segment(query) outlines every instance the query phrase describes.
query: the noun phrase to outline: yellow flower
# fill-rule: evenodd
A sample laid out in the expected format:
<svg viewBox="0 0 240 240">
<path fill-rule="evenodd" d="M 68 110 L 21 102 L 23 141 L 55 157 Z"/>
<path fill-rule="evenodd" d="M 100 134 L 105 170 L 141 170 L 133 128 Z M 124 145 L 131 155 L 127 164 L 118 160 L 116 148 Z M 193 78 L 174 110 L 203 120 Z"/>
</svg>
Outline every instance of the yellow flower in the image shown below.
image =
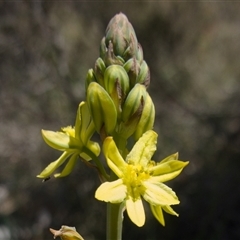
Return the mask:
<svg viewBox="0 0 240 240">
<path fill-rule="evenodd" d="M 100 152 L 100 148 L 98 143 L 90 141 L 90 139 L 95 130 L 95 128 L 89 112 L 87 104 L 85 102 L 81 102 L 78 109 L 76 118 L 75 127 L 69 126 L 61 129 L 61 132 L 56 132 L 52 131 L 42 130 L 42 134 L 43 138 L 48 145 L 53 148 L 64 152 L 56 161 L 49 164 L 37 177 L 46 179 L 60 166 L 68 159 L 69 160 L 62 172 L 54 175 L 56 177 L 62 177 L 66 176 L 70 174 L 76 163 L 78 156 L 79 156 L 88 161 L 92 159 L 86 154 L 82 151 L 84 147 L 88 149 L 98 156 Z"/>
<path fill-rule="evenodd" d="M 162 225 L 165 225 L 162 210 L 173 215 L 177 215 L 170 206 L 180 203 L 174 191 L 163 183 L 176 177 L 188 163 L 177 160 L 178 156 L 177 153 L 169 156 L 158 163 L 154 162 L 151 158 L 156 150 L 157 134 L 150 129 L 141 136 L 127 156 L 125 161 L 120 154 L 112 137 L 107 137 L 104 142 L 103 147 L 103 151 L 108 165 L 117 176 L 119 179 L 112 182 L 105 182 L 96 190 L 95 197 L 99 200 L 114 203 L 119 203 L 124 202 L 129 218 L 139 227 L 143 226 L 145 222 L 145 214 L 142 201 L 142 198 L 146 200 L 150 205 L 153 214 Z"/>
</svg>

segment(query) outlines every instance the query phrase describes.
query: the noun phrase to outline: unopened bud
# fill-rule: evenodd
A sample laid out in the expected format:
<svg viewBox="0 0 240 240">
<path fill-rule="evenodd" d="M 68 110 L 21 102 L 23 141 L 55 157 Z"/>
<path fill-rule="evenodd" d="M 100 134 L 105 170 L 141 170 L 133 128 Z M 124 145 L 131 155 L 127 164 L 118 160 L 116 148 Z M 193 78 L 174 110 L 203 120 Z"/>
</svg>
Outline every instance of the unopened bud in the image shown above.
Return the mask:
<svg viewBox="0 0 240 240">
<path fill-rule="evenodd" d="M 136 128 L 141 117 L 142 113 L 145 103 L 145 99 L 147 94 L 146 90 L 144 86 L 139 84 L 136 84 L 132 90 L 129 93 L 123 106 L 122 117 L 122 121 L 120 124 L 118 131 L 121 136 L 127 139 L 129 137 L 136 131 Z"/>
<path fill-rule="evenodd" d="M 87 90 L 87 101 L 92 118 L 97 132 L 100 133 L 103 127 L 107 134 L 109 134 L 113 132 L 115 128 L 117 120 L 117 112 L 113 101 L 109 95 L 104 88 L 97 83 L 92 82 L 89 86 Z"/>
<path fill-rule="evenodd" d="M 95 71 L 94 71 L 97 82 L 102 86 L 104 86 L 103 84 L 104 74 L 106 67 L 104 61 L 103 62 L 102 58 L 98 58 L 96 61 L 95 66 Z"/>
<path fill-rule="evenodd" d="M 130 59 L 123 65 L 125 66 L 123 66 L 126 71 L 127 72 L 129 77 L 131 89 L 136 83 L 137 79 L 140 69 L 140 66 L 138 62 L 135 57 Z"/>
<path fill-rule="evenodd" d="M 85 89 L 86 91 L 88 87 L 91 82 L 96 82 L 96 78 L 95 78 L 93 69 L 89 69 L 86 77 L 85 85 Z"/>
<path fill-rule="evenodd" d="M 62 226 L 60 230 L 55 230 L 50 228 L 51 233 L 54 235 L 54 240 L 56 237 L 60 237 L 63 240 L 84 240 L 82 236 L 77 232 L 75 227 L 63 226 Z"/>
<path fill-rule="evenodd" d="M 113 49 L 115 56 L 120 56 L 126 61 L 133 56 L 137 54 L 138 47 L 138 43 L 135 32 L 131 24 L 128 20 L 126 16 L 124 14 L 120 13 L 120 14 L 115 15 L 110 21 L 106 30 L 106 34 L 105 41 L 106 47 L 107 49 L 109 44 L 111 41 L 113 45 Z"/>
<path fill-rule="evenodd" d="M 140 44 L 138 44 L 137 55 L 136 53 L 136 58 L 140 64 L 142 63 L 143 59 L 143 50 Z"/>
<path fill-rule="evenodd" d="M 105 37 L 103 38 L 104 40 L 101 44 L 105 46 L 105 47 L 101 47 L 101 49 L 105 49 L 105 54 L 101 55 L 103 58 L 106 65 L 107 66 L 109 66 L 113 64 L 122 65 L 123 65 L 125 61 L 124 60 L 121 56 L 118 55 L 118 56 L 115 55 L 113 47 L 113 43 L 110 41 L 109 40 L 108 47 L 106 47 L 105 43 Z"/>
<path fill-rule="evenodd" d="M 105 90 L 108 92 L 112 99 L 116 107 L 116 109 L 118 113 L 119 116 L 123 108 L 121 106 L 122 102 L 125 98 L 128 93 L 129 89 L 129 78 L 125 70 L 122 66 L 118 65 L 110 65 L 106 70 L 104 74 L 104 82 Z"/>
<path fill-rule="evenodd" d="M 140 71 L 137 77 L 136 82 L 139 83 L 144 84 L 146 88 L 149 86 L 150 82 L 150 73 L 149 68 L 146 62 L 144 61 L 143 61 L 140 67 Z"/>
<path fill-rule="evenodd" d="M 136 128 L 136 130 L 134 134 L 134 139 L 137 141 L 142 135 L 144 133 L 149 130 L 153 128 L 154 123 L 155 119 L 155 108 L 151 98 L 149 94 L 147 93 L 146 95 L 145 102 L 141 115 L 141 117 Z"/>
<path fill-rule="evenodd" d="M 137 110 L 139 110 L 139 106 L 143 106 L 147 92 L 145 87 L 144 86 L 140 84 L 136 84 L 132 90 L 129 93 L 127 97 L 123 106 L 122 119 L 125 122 L 132 116 L 137 113 Z M 141 112 L 138 113 L 141 115 Z M 142 109 L 141 110 L 142 112 Z"/>
</svg>

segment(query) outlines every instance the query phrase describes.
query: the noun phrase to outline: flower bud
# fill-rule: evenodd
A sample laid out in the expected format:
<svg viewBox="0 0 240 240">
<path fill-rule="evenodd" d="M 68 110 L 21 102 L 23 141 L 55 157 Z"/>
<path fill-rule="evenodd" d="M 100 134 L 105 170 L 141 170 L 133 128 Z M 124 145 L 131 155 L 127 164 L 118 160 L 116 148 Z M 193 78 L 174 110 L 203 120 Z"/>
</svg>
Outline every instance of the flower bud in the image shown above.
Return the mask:
<svg viewBox="0 0 240 240">
<path fill-rule="evenodd" d="M 125 122 L 132 116 L 138 112 L 140 106 L 144 107 L 143 106 L 147 92 L 144 86 L 140 84 L 136 84 L 132 90 L 129 93 L 123 106 L 122 119 Z M 141 114 L 141 112 L 140 111 L 137 115 Z M 141 110 L 142 112 L 142 109 Z"/>
<path fill-rule="evenodd" d="M 116 57 L 117 56 L 121 56 L 125 61 L 137 54 L 138 47 L 138 43 L 136 35 L 134 30 L 131 24 L 128 20 L 126 16 L 124 14 L 120 13 L 120 14 L 115 15 L 110 21 L 107 27 L 106 32 L 105 42 L 107 49 L 110 42 L 112 42 L 113 46 L 113 51 Z"/>
<path fill-rule="evenodd" d="M 142 64 L 143 58 L 143 50 L 140 44 L 138 42 L 138 47 L 137 51 L 136 58 L 140 64 Z"/>
<path fill-rule="evenodd" d="M 114 53 L 113 47 L 113 43 L 110 41 L 109 40 L 108 47 L 106 47 L 105 41 L 105 37 L 104 37 L 102 42 L 101 45 L 104 45 L 99 49 L 105 49 L 105 50 L 104 54 L 101 54 L 102 53 L 104 52 L 100 50 L 100 53 L 105 62 L 106 66 L 109 66 L 113 64 L 122 65 L 123 65 L 125 61 L 124 60 L 121 56 L 116 56 Z"/>
<path fill-rule="evenodd" d="M 104 86 L 106 91 L 108 92 L 112 99 L 114 103 L 119 116 L 122 110 L 122 109 L 121 105 L 129 91 L 129 78 L 125 70 L 122 66 L 116 65 L 110 65 L 106 70 L 104 74 Z"/>
<path fill-rule="evenodd" d="M 123 66 L 126 71 L 127 72 L 129 77 L 131 89 L 136 83 L 136 80 L 140 70 L 140 66 L 138 62 L 135 57 L 130 59 L 123 65 Z"/>
<path fill-rule="evenodd" d="M 99 133 L 101 133 L 103 129 L 102 130 L 103 127 L 105 131 L 108 135 L 109 134 L 113 132 L 115 128 L 117 120 L 117 112 L 113 101 L 109 95 L 104 88 L 99 85 L 98 83 L 92 82 L 89 86 L 87 90 L 87 101 L 96 130 Z"/>
<path fill-rule="evenodd" d="M 106 67 L 104 61 L 103 62 L 102 58 L 98 58 L 96 61 L 95 66 L 95 71 L 94 71 L 97 82 L 102 86 L 104 86 L 103 83 L 104 74 Z"/>
<path fill-rule="evenodd" d="M 63 240 L 84 240 L 82 236 L 77 232 L 75 227 L 63 226 L 62 226 L 60 230 L 55 230 L 50 228 L 51 233 L 54 234 L 54 240 L 56 237 L 60 237 Z"/>
<path fill-rule="evenodd" d="M 137 77 L 136 82 L 139 83 L 144 84 L 146 88 L 149 86 L 150 82 L 150 73 L 149 68 L 146 62 L 144 61 L 143 61 L 140 67 L 140 71 Z"/>
<path fill-rule="evenodd" d="M 96 82 L 96 78 L 95 78 L 93 69 L 89 69 L 86 77 L 85 85 L 85 89 L 86 91 L 88 87 L 91 82 Z"/>
<path fill-rule="evenodd" d="M 123 106 L 122 117 L 122 121 L 120 124 L 118 131 L 121 136 L 126 138 L 126 139 L 132 135 L 135 131 L 139 121 L 141 117 L 145 102 L 145 99 L 147 94 L 146 90 L 144 86 L 140 84 L 136 84 L 132 90 L 129 93 Z"/>
<path fill-rule="evenodd" d="M 149 130 L 153 128 L 154 123 L 155 119 L 155 108 L 151 98 L 149 94 L 147 93 L 145 98 L 145 102 L 141 115 L 141 117 L 136 128 L 136 130 L 134 134 L 134 139 L 137 141 L 142 135 L 144 133 Z"/>
</svg>

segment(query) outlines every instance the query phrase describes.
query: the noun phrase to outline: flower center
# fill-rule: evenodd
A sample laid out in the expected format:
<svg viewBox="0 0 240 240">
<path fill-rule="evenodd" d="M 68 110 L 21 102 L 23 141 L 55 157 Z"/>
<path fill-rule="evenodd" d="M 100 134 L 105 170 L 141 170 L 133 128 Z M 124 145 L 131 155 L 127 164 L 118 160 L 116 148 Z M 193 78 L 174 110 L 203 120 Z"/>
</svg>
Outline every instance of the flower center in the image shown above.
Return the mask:
<svg viewBox="0 0 240 240">
<path fill-rule="evenodd" d="M 149 173 L 142 167 L 144 166 L 138 165 L 140 164 L 136 165 L 128 164 L 125 169 L 123 180 L 124 184 L 125 184 L 133 189 L 142 187 L 142 182 L 150 177 Z"/>
<path fill-rule="evenodd" d="M 63 127 L 62 130 L 63 132 L 72 137 L 75 137 L 75 129 L 71 126 L 66 126 L 68 127 Z"/>
</svg>

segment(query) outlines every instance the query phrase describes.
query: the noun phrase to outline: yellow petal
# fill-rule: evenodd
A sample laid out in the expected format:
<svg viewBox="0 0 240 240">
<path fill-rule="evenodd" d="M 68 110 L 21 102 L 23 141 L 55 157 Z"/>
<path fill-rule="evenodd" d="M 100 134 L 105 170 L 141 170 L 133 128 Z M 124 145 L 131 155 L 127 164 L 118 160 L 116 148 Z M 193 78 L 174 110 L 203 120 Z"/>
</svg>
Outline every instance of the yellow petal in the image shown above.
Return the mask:
<svg viewBox="0 0 240 240">
<path fill-rule="evenodd" d="M 54 177 L 64 177 L 70 174 L 71 173 L 73 169 L 76 164 L 77 158 L 78 158 L 78 154 L 73 154 L 75 155 L 72 155 L 65 167 L 61 173 L 55 174 L 54 173 Z"/>
<path fill-rule="evenodd" d="M 52 131 L 42 130 L 42 135 L 45 142 L 50 146 L 55 149 L 63 151 L 69 149 L 78 149 L 82 147 L 82 143 L 74 138 L 65 133 L 61 132 L 56 132 Z"/>
<path fill-rule="evenodd" d="M 78 109 L 77 114 L 75 127 L 76 131 L 76 135 L 75 136 L 79 139 L 81 139 L 84 144 L 86 144 L 92 136 L 95 130 L 95 127 L 90 114 L 88 106 L 86 102 L 81 102 Z"/>
<path fill-rule="evenodd" d="M 108 165 L 116 175 L 120 178 L 122 177 L 124 169 L 126 165 L 126 163 L 123 159 L 117 148 L 115 143 L 112 137 L 107 137 L 104 141 L 103 147 L 103 151 L 105 156 L 107 160 Z"/>
<path fill-rule="evenodd" d="M 150 161 L 152 156 L 156 150 L 157 137 L 157 133 L 151 130 L 145 132 L 142 136 L 136 143 L 129 154 L 127 155 L 126 162 L 134 164 L 141 164 L 142 166 L 146 166 L 149 162 Z"/>
<path fill-rule="evenodd" d="M 172 215 L 179 216 L 179 214 L 178 214 L 168 205 L 162 207 L 164 211 Z"/>
<path fill-rule="evenodd" d="M 57 160 L 51 163 L 38 175 L 36 176 L 39 178 L 46 178 L 50 176 L 59 166 L 61 166 L 72 153 L 66 152 L 64 152 Z"/>
<path fill-rule="evenodd" d="M 106 182 L 100 185 L 100 187 L 96 190 L 95 197 L 96 198 L 99 200 L 107 202 L 115 203 L 119 203 L 123 201 L 126 197 L 127 188 L 126 187 L 123 183 L 121 179 L 118 179 L 118 180 L 111 182 Z"/>
<path fill-rule="evenodd" d="M 75 128 L 75 136 L 77 139 L 81 139 L 80 135 L 80 131 L 82 122 L 81 109 L 85 104 L 85 102 L 81 102 L 78 107 L 77 114 L 76 113 Z"/>
<path fill-rule="evenodd" d="M 170 188 L 164 184 L 159 182 L 156 182 L 149 180 L 143 182 L 143 186 L 145 187 L 145 190 L 143 194 L 142 195 L 146 201 L 147 201 L 151 204 L 156 205 L 170 205 L 179 204 L 179 201 L 174 191 Z"/>
<path fill-rule="evenodd" d="M 175 153 L 168 156 L 159 162 L 162 163 L 173 160 L 178 160 L 178 152 Z"/>
<path fill-rule="evenodd" d="M 135 200 L 132 199 L 132 197 L 129 197 L 126 201 L 126 207 L 128 215 L 132 222 L 136 224 L 138 227 L 142 227 L 144 225 L 145 221 L 145 214 L 141 198 L 140 197 Z"/>
<path fill-rule="evenodd" d="M 87 145 L 86 143 L 87 148 L 91 150 L 96 156 L 99 156 L 101 150 L 99 144 L 97 142 L 89 141 L 88 141 Z"/>
<path fill-rule="evenodd" d="M 156 181 L 165 182 L 170 180 L 174 178 L 180 174 L 184 167 L 188 165 L 189 162 L 184 162 L 176 160 L 170 160 L 159 164 L 155 166 L 150 169 L 153 173 L 153 175 Z"/>
<path fill-rule="evenodd" d="M 150 207 L 153 214 L 158 221 L 164 226 L 165 226 L 165 222 L 162 210 L 162 207 L 159 205 L 154 205 L 150 204 Z"/>
</svg>

